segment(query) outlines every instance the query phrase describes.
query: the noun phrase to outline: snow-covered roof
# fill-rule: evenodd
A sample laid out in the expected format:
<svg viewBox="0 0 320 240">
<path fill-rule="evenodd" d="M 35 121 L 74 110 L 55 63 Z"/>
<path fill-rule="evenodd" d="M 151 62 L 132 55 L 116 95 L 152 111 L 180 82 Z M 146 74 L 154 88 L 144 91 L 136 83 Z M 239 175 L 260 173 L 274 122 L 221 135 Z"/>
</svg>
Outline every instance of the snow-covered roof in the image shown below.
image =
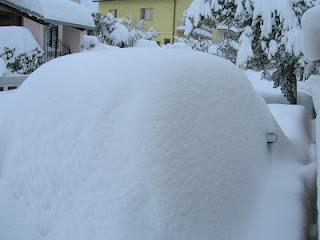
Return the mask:
<svg viewBox="0 0 320 240">
<path fill-rule="evenodd" d="M 67 25 L 79 28 L 94 28 L 95 26 L 92 17 L 90 13 L 86 8 L 79 4 L 70 0 L 0 0 L 0 3 L 3 3 L 20 11 L 24 12 L 41 20 L 48 23 L 58 23 L 63 25 Z"/>
</svg>

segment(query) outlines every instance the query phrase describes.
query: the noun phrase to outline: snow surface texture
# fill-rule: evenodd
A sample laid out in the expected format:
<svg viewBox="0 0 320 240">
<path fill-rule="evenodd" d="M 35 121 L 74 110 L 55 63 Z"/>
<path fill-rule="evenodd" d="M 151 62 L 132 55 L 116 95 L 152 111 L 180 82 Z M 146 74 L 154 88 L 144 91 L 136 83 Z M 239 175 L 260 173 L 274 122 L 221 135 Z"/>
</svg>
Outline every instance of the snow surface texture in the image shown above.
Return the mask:
<svg viewBox="0 0 320 240">
<path fill-rule="evenodd" d="M 92 17 L 90 13 L 86 8 L 81 5 L 70 0 L 11 0 L 5 0 L 14 6 L 18 6 L 29 11 L 38 15 L 37 17 L 43 18 L 46 21 L 55 21 L 67 23 L 89 27 L 95 27 Z"/>
<path fill-rule="evenodd" d="M 310 9 L 304 14 L 302 19 L 303 43 L 303 51 L 304 55 L 310 59 L 312 61 L 316 61 L 320 60 L 320 29 L 319 22 L 318 22 L 320 18 L 320 6 L 318 6 Z"/>
<path fill-rule="evenodd" d="M 320 122 L 319 118 L 320 110 L 320 77 L 318 76 L 311 76 L 309 79 L 303 86 L 306 92 L 307 92 L 311 95 L 312 95 L 316 113 L 317 113 L 317 118 L 315 122 L 316 136 L 316 142 L 319 143 L 320 141 Z M 317 144 L 317 156 L 320 156 L 320 144 Z M 318 198 L 318 209 L 320 209 L 320 199 Z M 320 179 L 318 176 L 318 189 L 319 189 L 320 183 Z M 320 171 L 320 167 L 318 164 L 318 174 Z M 319 197 L 319 190 L 318 191 L 318 195 Z M 318 215 L 318 219 L 319 221 L 319 217 Z M 320 233 L 320 228 L 319 231 Z"/>
<path fill-rule="evenodd" d="M 296 106 L 281 104 L 272 104 L 268 106 L 283 131 L 285 136 L 279 135 L 278 144 L 274 146 L 271 152 L 273 161 L 272 173 L 266 187 L 265 193 L 261 196 L 261 200 L 258 205 L 252 227 L 255 231 L 250 232 L 256 234 L 253 239 L 265 240 L 270 239 L 277 240 L 288 239 L 293 240 L 316 239 L 313 232 L 313 227 L 316 222 L 315 210 L 316 206 L 316 161 L 314 132 L 311 122 L 312 120 L 303 106 Z"/>
<path fill-rule="evenodd" d="M 273 82 L 266 80 L 262 78 L 262 74 L 263 73 L 250 70 L 246 70 L 245 73 L 251 82 L 256 91 L 260 94 L 261 94 L 267 103 L 274 103 L 289 104 L 287 100 L 283 95 L 281 92 L 280 88 L 273 88 Z"/>
<path fill-rule="evenodd" d="M 254 90 L 243 73 L 233 65 L 222 59 L 206 54 L 182 50 L 166 51 L 162 49 L 133 48 L 119 50 L 97 51 L 71 55 L 54 60 L 40 67 L 16 93 L 2 96 L 0 108 L 0 153 L 1 157 L 0 168 L 0 238 L 8 240 L 59 240 L 104 239 L 120 240 L 128 239 L 144 240 L 166 239 L 185 240 L 238 239 L 228 236 L 238 227 L 238 223 L 245 223 L 247 209 L 255 202 L 258 187 L 270 164 L 265 134 L 277 129 L 266 105 Z"/>
<path fill-rule="evenodd" d="M 154 41 L 142 39 L 138 40 L 135 44 L 135 47 L 140 47 L 155 48 L 160 48 L 160 46 Z"/>
<path fill-rule="evenodd" d="M 34 38 L 32 34 L 27 28 L 21 27 L 9 26 L 11 27 L 0 27 L 0 53 L 4 51 L 5 46 L 6 48 L 15 49 L 15 53 L 17 56 L 23 53 L 27 53 L 32 51 L 36 49 L 37 47 L 40 51 L 42 49 L 41 48 L 38 44 Z"/>
</svg>

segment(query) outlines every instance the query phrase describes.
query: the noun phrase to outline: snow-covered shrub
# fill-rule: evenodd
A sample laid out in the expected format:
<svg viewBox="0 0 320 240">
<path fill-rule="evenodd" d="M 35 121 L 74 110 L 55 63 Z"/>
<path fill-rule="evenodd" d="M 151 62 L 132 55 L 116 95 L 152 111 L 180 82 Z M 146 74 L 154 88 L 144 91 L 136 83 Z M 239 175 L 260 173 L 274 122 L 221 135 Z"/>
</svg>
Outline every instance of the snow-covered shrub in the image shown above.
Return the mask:
<svg viewBox="0 0 320 240">
<path fill-rule="evenodd" d="M 143 30 L 144 26 L 144 20 L 137 21 L 132 17 L 128 17 L 121 19 L 116 18 L 109 12 L 105 17 L 99 13 L 94 13 L 93 15 L 96 28 L 91 34 L 99 38 L 100 42 L 104 44 L 112 45 L 120 47 L 133 47 L 137 41 L 141 39 L 150 40 L 158 35 L 156 32 L 152 27 L 146 31 Z"/>
<path fill-rule="evenodd" d="M 29 74 L 36 70 L 37 68 L 45 62 L 44 54 L 43 51 L 37 48 L 29 52 L 24 53 L 16 54 L 16 49 L 14 49 L 4 48 L 2 52 L 0 50 L 0 57 L 5 63 L 6 64 L 6 68 L 12 73 L 25 74 Z"/>
<path fill-rule="evenodd" d="M 95 36 L 93 36 L 85 35 L 83 41 L 83 48 L 87 50 L 90 50 L 99 45 L 100 43 L 99 39 Z"/>
<path fill-rule="evenodd" d="M 29 74 L 36 70 L 39 66 L 45 62 L 44 53 L 34 38 L 31 32 L 27 28 L 21 27 L 12 26 L 8 27 L 0 27 L 0 58 L 5 62 L 6 68 L 6 74 L 15 74 L 13 73 L 22 74 Z"/>
<path fill-rule="evenodd" d="M 191 49 L 198 51 L 204 52 L 208 52 L 208 50 L 211 46 L 212 45 L 212 41 L 207 39 L 201 38 L 195 38 L 191 37 L 187 36 L 189 37 L 183 37 L 177 38 L 177 43 L 183 43 L 189 46 L 190 46 Z"/>
<path fill-rule="evenodd" d="M 194 30 L 204 25 L 216 27 L 222 25 L 237 29 L 240 34 L 239 44 L 239 48 L 231 48 L 231 53 L 236 53 L 237 65 L 244 66 L 258 70 L 263 70 L 267 72 L 265 75 L 269 75 L 274 82 L 275 87 L 280 86 L 284 94 L 291 103 L 295 103 L 297 95 L 296 90 L 296 81 L 306 79 L 306 74 L 305 69 L 307 62 L 306 58 L 302 55 L 301 46 L 301 17 L 306 10 L 318 3 L 318 0 L 273 0 L 269 1 L 263 0 L 216 0 L 212 1 L 206 0 L 194 0 L 187 11 L 185 23 L 185 35 L 192 35 Z M 222 56 L 230 58 L 230 54 L 222 54 Z"/>
</svg>

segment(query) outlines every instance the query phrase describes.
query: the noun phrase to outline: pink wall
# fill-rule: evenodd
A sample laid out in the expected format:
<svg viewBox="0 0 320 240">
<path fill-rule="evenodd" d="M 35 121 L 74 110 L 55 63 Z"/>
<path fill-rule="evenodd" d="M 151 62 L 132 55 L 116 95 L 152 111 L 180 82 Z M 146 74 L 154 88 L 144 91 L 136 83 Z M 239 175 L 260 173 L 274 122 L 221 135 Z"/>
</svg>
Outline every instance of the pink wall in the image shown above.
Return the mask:
<svg viewBox="0 0 320 240">
<path fill-rule="evenodd" d="M 83 44 L 83 31 L 70 27 L 66 26 L 63 26 L 63 43 L 69 46 L 70 46 L 72 54 L 73 53 L 75 53 L 80 52 L 82 44 Z"/>
<path fill-rule="evenodd" d="M 23 17 L 23 26 L 29 29 L 40 46 L 42 48 L 44 48 L 44 29 L 43 25 L 42 25 L 27 18 Z"/>
</svg>

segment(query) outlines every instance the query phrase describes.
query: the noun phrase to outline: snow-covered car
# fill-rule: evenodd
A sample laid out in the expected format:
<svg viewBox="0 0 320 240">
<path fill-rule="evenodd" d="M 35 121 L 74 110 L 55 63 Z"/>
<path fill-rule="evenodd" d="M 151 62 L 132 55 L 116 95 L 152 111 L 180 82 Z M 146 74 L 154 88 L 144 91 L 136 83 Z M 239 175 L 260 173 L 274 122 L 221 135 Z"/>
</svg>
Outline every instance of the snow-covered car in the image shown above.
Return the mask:
<svg viewBox="0 0 320 240">
<path fill-rule="evenodd" d="M 138 240 L 172 239 L 177 240 L 240 239 L 238 233 L 245 229 L 250 207 L 256 202 L 259 189 L 271 166 L 270 155 L 268 151 L 268 133 L 278 133 L 278 128 L 265 103 L 257 94 L 244 74 L 232 64 L 212 55 L 183 50 L 169 50 L 146 48 L 134 48 L 82 53 L 60 58 L 45 64 L 35 71 L 15 94 L 2 96 L 0 108 L 0 239 L 18 240 L 76 240 L 87 239 Z"/>
</svg>

